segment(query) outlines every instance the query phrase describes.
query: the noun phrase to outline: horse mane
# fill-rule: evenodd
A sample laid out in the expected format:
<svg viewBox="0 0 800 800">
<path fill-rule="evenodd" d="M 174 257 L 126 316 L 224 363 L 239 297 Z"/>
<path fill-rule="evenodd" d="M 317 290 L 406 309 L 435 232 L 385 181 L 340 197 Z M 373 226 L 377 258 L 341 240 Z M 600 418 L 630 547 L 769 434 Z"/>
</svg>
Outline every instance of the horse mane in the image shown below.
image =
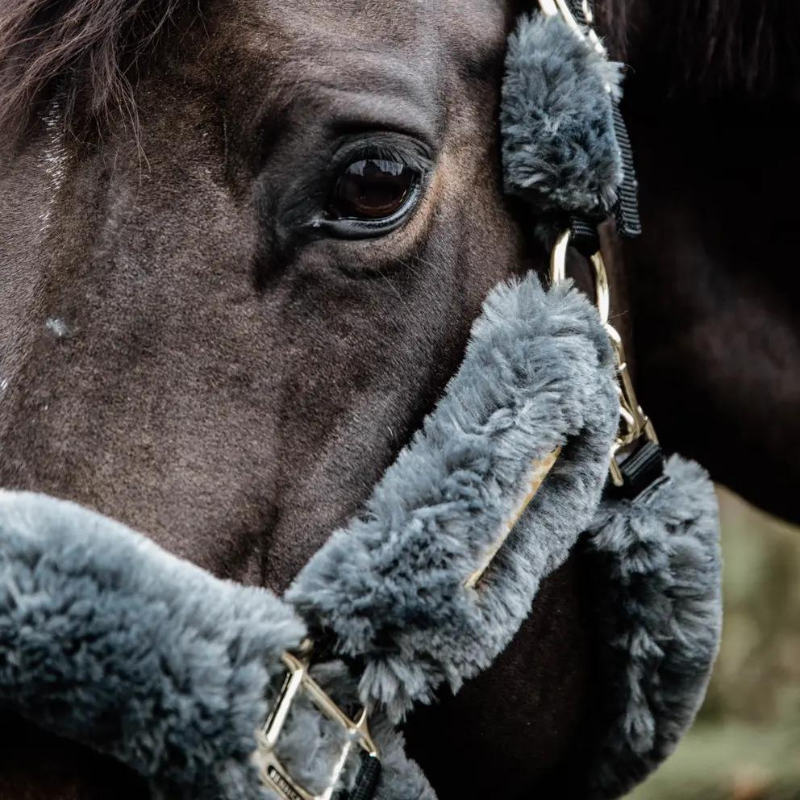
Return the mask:
<svg viewBox="0 0 800 800">
<path fill-rule="evenodd" d="M 624 59 L 626 55 L 649 57 L 663 66 L 663 71 L 674 87 L 706 95 L 718 92 L 736 92 L 746 96 L 765 96 L 778 91 L 800 73 L 800 3 L 782 0 L 637 0 L 598 0 L 603 32 L 608 32 L 613 53 Z M 647 41 L 641 45 L 647 52 L 637 52 L 636 40 Z"/>
<path fill-rule="evenodd" d="M 19 134 L 30 120 L 35 108 L 52 93 L 57 84 L 64 93 L 63 108 L 68 120 L 72 120 L 79 106 L 91 118 L 103 117 L 120 108 L 131 114 L 135 113 L 131 97 L 131 70 L 136 67 L 174 15 L 180 0 L 3 0 L 0 4 L 0 133 Z"/>
</svg>

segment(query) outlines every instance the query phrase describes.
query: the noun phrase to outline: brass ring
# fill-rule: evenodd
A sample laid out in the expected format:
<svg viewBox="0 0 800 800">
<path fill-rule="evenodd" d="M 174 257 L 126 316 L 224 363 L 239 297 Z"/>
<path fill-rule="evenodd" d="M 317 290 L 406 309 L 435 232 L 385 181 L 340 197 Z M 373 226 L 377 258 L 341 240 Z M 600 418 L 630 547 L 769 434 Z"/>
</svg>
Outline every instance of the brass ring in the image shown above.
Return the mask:
<svg viewBox="0 0 800 800">
<path fill-rule="evenodd" d="M 598 249 L 589 259 L 594 269 L 595 287 L 595 304 L 604 325 L 608 325 L 610 313 L 610 291 L 607 270 L 601 253 Z M 563 282 L 566 278 L 566 259 L 572 230 L 567 229 L 558 236 L 551 252 L 550 267 L 550 278 L 553 285 Z"/>
</svg>

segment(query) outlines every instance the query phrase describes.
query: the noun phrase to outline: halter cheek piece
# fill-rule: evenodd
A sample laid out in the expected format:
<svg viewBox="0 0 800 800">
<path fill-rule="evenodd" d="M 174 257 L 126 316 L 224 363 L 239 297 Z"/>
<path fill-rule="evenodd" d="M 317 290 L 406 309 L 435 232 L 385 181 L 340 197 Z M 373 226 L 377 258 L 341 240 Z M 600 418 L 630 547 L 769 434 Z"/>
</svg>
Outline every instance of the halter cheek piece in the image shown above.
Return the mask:
<svg viewBox="0 0 800 800">
<path fill-rule="evenodd" d="M 583 799 L 619 798 L 664 760 L 691 722 L 704 693 L 720 632 L 720 573 L 716 506 L 712 484 L 701 468 L 674 455 L 666 462 L 633 390 L 620 337 L 609 322 L 609 283 L 597 242 L 596 223 L 613 215 L 623 236 L 638 232 L 632 160 L 618 108 L 619 75 L 590 26 L 592 9 L 563 0 L 541 0 L 542 13 L 523 18 L 509 42 L 501 117 L 506 188 L 534 204 L 538 235 L 553 246 L 549 292 L 534 275 L 496 288 L 475 324 L 463 363 L 433 413 L 381 479 L 363 510 L 313 557 L 282 600 L 263 590 L 220 581 L 113 521 L 77 506 L 40 495 L 0 491 L 0 703 L 48 729 L 113 756 L 146 778 L 155 798 L 210 800 L 436 800 L 418 765 L 406 758 L 397 724 L 417 703 L 431 703 L 445 684 L 453 690 L 491 665 L 529 614 L 541 581 L 576 551 L 593 566 L 599 680 L 604 687 L 604 731 L 585 765 Z M 591 260 L 597 284 L 594 306 L 566 280 L 566 253 L 571 242 Z"/>
</svg>

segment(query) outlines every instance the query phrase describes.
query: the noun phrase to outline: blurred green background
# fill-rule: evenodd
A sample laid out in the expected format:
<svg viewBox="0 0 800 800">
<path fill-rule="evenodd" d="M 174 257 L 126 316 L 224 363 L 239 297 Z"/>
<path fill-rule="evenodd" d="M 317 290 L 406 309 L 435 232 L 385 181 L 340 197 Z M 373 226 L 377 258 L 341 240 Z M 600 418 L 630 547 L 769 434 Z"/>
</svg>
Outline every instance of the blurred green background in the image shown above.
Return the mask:
<svg viewBox="0 0 800 800">
<path fill-rule="evenodd" d="M 724 567 L 724 630 L 721 651 L 706 701 L 695 725 L 671 759 L 650 780 L 629 796 L 629 800 L 800 800 L 800 530 L 757 511 L 724 489 L 720 490 Z"/>
</svg>

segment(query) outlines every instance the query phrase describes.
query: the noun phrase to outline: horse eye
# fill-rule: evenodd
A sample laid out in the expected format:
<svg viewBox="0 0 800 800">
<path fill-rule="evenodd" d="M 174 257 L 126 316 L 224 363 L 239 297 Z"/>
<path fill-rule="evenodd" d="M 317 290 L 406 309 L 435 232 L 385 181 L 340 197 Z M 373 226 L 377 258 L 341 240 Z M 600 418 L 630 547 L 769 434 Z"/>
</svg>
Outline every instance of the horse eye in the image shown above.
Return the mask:
<svg viewBox="0 0 800 800">
<path fill-rule="evenodd" d="M 417 183 L 419 176 L 418 172 L 407 165 L 397 161 L 377 158 L 365 158 L 351 162 L 338 177 L 328 207 L 328 215 L 334 219 L 380 220 L 388 218 L 402 209 Z"/>
</svg>

